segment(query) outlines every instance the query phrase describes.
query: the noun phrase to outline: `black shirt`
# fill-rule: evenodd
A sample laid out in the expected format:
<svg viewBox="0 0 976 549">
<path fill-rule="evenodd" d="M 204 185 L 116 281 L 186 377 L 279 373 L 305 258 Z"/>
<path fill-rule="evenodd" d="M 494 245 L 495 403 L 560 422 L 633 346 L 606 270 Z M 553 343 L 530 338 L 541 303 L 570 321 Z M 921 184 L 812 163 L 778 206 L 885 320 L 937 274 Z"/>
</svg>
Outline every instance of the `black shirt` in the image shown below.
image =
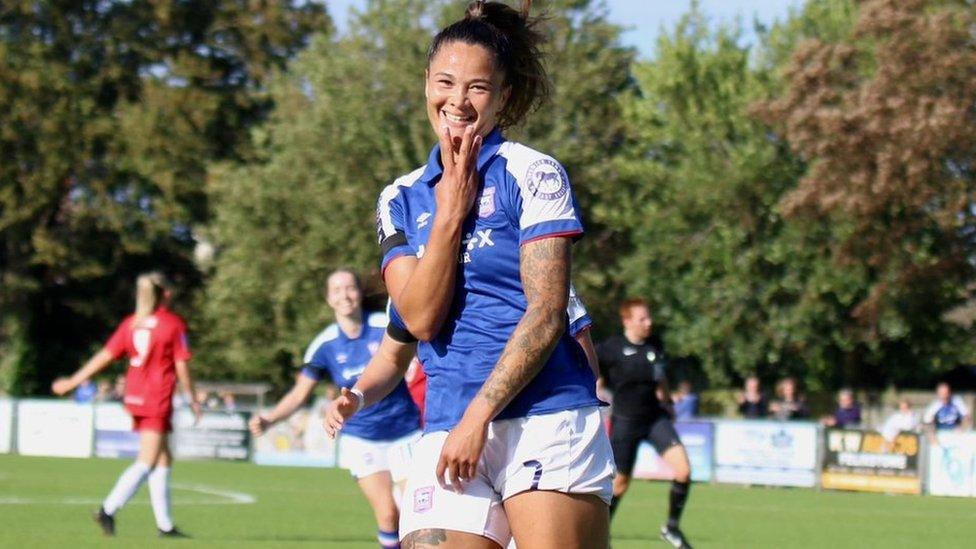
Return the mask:
<svg viewBox="0 0 976 549">
<path fill-rule="evenodd" d="M 764 395 L 760 395 L 759 401 L 753 402 L 746 400 L 740 403 L 738 408 L 741 415 L 746 418 L 753 419 L 768 417 L 769 412 L 769 405 L 768 401 Z"/>
<path fill-rule="evenodd" d="M 597 346 L 600 372 L 606 386 L 613 394 L 613 415 L 624 418 L 650 420 L 666 413 L 656 395 L 659 381 L 665 379 L 666 362 L 663 350 L 663 346 L 660 342 L 649 340 L 640 345 L 631 344 L 622 334 L 608 339 Z"/>
</svg>

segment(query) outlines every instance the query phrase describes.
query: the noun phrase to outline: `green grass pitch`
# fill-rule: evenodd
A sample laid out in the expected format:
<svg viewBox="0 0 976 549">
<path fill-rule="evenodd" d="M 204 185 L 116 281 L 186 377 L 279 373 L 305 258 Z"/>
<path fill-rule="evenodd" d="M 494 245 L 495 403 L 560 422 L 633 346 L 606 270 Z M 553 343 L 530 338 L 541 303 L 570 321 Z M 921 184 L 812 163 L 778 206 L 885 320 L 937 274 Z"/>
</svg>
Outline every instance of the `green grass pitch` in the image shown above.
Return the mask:
<svg viewBox="0 0 976 549">
<path fill-rule="evenodd" d="M 375 530 L 370 511 L 350 475 L 340 470 L 264 467 L 247 464 L 212 462 L 177 462 L 173 476 L 174 519 L 193 540 L 160 540 L 155 537 L 155 528 L 145 488 L 117 516 L 118 537 L 110 542 L 103 537 L 89 517 L 128 462 L 123 460 L 38 458 L 0 455 L 0 547 L 127 547 L 140 548 L 173 545 L 192 547 L 330 547 L 354 549 L 376 549 Z M 881 547 L 976 547 L 976 500 L 825 492 L 801 489 L 770 489 L 696 484 L 691 495 L 683 527 L 696 547 L 844 548 Z M 667 483 L 637 482 L 621 505 L 613 529 L 613 549 L 665 547 L 656 534 L 666 512 Z"/>
</svg>

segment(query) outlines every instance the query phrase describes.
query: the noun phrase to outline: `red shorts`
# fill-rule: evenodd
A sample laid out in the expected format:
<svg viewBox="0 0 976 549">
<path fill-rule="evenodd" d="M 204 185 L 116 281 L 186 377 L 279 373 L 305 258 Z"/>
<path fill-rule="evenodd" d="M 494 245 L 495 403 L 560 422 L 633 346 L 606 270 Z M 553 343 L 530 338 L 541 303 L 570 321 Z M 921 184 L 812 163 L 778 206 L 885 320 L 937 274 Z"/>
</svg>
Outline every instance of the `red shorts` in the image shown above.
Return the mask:
<svg viewBox="0 0 976 549">
<path fill-rule="evenodd" d="M 138 416 L 133 416 L 133 430 L 136 431 L 144 431 L 143 430 L 161 433 L 167 433 L 172 432 L 172 425 L 170 416 L 162 417 Z"/>
</svg>

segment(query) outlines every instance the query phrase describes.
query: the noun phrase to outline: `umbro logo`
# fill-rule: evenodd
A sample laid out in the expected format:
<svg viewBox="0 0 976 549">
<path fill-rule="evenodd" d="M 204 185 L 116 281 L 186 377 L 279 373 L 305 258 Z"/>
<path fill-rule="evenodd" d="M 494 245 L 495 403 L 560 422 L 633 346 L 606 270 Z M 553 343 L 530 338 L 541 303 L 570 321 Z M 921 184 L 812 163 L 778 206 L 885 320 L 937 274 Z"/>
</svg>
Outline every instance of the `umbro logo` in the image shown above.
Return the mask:
<svg viewBox="0 0 976 549">
<path fill-rule="evenodd" d="M 637 353 L 637 349 L 632 347 L 624 347 L 623 352 L 624 356 L 632 356 L 636 354 Z"/>
</svg>

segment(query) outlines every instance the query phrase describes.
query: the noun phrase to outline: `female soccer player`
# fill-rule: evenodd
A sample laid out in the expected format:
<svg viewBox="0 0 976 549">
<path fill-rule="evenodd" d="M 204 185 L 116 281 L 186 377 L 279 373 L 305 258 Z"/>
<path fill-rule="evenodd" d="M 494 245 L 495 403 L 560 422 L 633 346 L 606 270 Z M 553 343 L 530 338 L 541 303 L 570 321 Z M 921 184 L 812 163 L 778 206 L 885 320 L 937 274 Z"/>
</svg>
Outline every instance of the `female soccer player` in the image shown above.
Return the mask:
<svg viewBox="0 0 976 549">
<path fill-rule="evenodd" d="M 125 470 L 94 517 L 106 535 L 114 535 L 116 514 L 148 478 L 150 498 L 160 537 L 186 537 L 173 524 L 170 511 L 169 482 L 172 457 L 168 442 L 168 433 L 172 431 L 171 417 L 174 388 L 178 377 L 188 401 L 198 418 L 201 412 L 200 404 L 194 400 L 195 393 L 188 365 L 191 355 L 188 345 L 184 320 L 167 308 L 173 293 L 163 274 L 155 272 L 139 276 L 136 285 L 135 312 L 124 319 L 104 347 L 70 378 L 58 378 L 52 385 L 52 391 L 58 395 L 67 394 L 84 381 L 90 378 L 124 355 L 129 357 L 123 402 L 133 417 L 133 429 L 140 434 L 140 450 L 135 462 Z"/>
<path fill-rule="evenodd" d="M 441 144 L 433 149 L 426 166 L 398 179 L 381 194 L 377 214 L 385 280 L 393 302 L 389 334 L 358 384 L 335 400 L 326 419 L 329 432 L 341 428 L 353 412 L 378 400 L 401 377 L 413 350 L 412 335 L 422 340 L 416 350 L 428 376 L 425 435 L 414 445 L 413 463 L 402 508 L 401 531 L 405 547 L 503 548 L 512 536 L 523 547 L 598 548 L 608 546 L 608 506 L 612 493 L 613 462 L 609 442 L 601 424 L 593 373 L 579 344 L 566 332 L 572 240 L 582 234 L 582 225 L 565 171 L 554 158 L 504 138 L 500 129 L 516 124 L 547 94 L 547 79 L 537 51 L 542 39 L 528 13 L 528 1 L 519 12 L 500 3 L 478 1 L 470 4 L 464 18 L 439 32 L 429 49 L 426 77 L 427 114 Z"/>
<path fill-rule="evenodd" d="M 339 387 L 348 388 L 354 385 L 379 345 L 387 326 L 387 315 L 377 312 L 364 314 L 362 307 L 363 292 L 358 277 L 349 270 L 336 270 L 327 279 L 327 304 L 335 311 L 336 321 L 320 333 L 309 346 L 304 357 L 305 364 L 294 386 L 269 413 L 253 416 L 249 428 L 258 437 L 273 424 L 288 417 L 308 399 L 318 381 L 328 376 Z M 406 385 L 401 381 L 387 398 L 347 423 L 339 448 L 341 465 L 349 468 L 373 510 L 378 527 L 378 540 L 381 547 L 390 548 L 399 547 L 398 522 L 399 516 L 393 490 L 388 455 L 390 449 L 417 437 L 420 425 L 419 411 L 409 395 Z"/>
</svg>

